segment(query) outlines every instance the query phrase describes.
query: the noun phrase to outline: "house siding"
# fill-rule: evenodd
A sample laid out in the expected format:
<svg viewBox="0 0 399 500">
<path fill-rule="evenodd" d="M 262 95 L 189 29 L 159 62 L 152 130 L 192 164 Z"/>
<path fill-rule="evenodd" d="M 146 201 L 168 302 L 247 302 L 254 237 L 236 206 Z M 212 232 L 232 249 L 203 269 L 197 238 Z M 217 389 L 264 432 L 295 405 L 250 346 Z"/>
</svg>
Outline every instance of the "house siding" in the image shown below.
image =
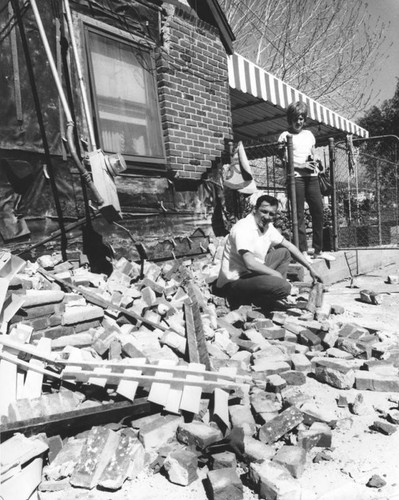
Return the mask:
<svg viewBox="0 0 399 500">
<path fill-rule="evenodd" d="M 162 29 L 163 44 L 158 57 L 158 79 L 159 97 L 168 167 L 181 179 L 201 179 L 212 164 L 221 154 L 225 147 L 225 140 L 232 140 L 232 131 L 226 54 L 216 29 L 179 7 L 165 4 Z"/>
<path fill-rule="evenodd" d="M 157 2 L 120 4 L 127 9 L 125 16 L 115 15 L 99 2 L 89 8 L 84 0 L 71 1 L 77 45 L 84 66 L 84 50 L 81 20 L 102 24 L 104 29 L 113 28 L 146 40 L 155 47 L 159 106 L 166 156 L 166 172 L 161 165 L 152 171 L 150 165 L 141 166 L 139 170 L 129 170 L 114 178 L 123 215 L 123 226 L 159 258 L 171 258 L 187 251 L 186 237 L 193 235 L 198 227 L 205 234 L 212 232 L 212 222 L 215 206 L 215 196 L 205 178 L 214 175 L 227 142 L 232 139 L 232 129 L 226 52 L 216 28 L 200 19 L 188 6 Z M 68 247 L 82 247 L 82 225 L 73 226 L 77 219 L 84 220 L 87 209 L 80 174 L 70 156 L 63 151 L 61 139 L 63 128 L 59 122 L 60 110 L 54 82 L 46 64 L 42 44 L 34 30 L 35 39 L 31 41 L 31 50 L 41 56 L 35 67 L 43 112 L 53 117 L 47 129 L 53 174 L 57 188 L 56 195 L 44 175 L 43 167 L 46 163 L 34 108 L 31 104 L 29 81 L 24 78 L 23 111 L 30 110 L 22 125 L 18 125 L 14 117 L 10 118 L 10 134 L 0 134 L 0 160 L 6 162 L 12 170 L 31 168 L 32 179 L 21 197 L 4 175 L 4 193 L 12 193 L 8 207 L 0 206 L 0 216 L 7 215 L 7 222 L 16 218 L 14 212 L 17 201 L 20 222 L 26 221 L 30 235 L 0 242 L 12 250 L 32 252 L 32 258 L 43 252 L 59 250 L 61 240 L 56 236 L 42 246 L 33 246 L 59 229 L 58 216 L 54 201 L 55 195 L 59 198 L 66 225 L 72 220 L 73 229 L 68 229 Z M 94 229 L 114 248 L 115 254 L 137 259 L 137 253 L 131 239 L 126 232 L 98 217 L 92 222 Z M 87 138 L 88 132 L 80 98 L 74 64 L 69 65 L 74 105 L 76 129 L 80 137 Z M 51 45 L 55 54 L 56 43 L 52 11 L 40 5 Z M 5 44 L 7 51 L 1 58 L 8 61 L 7 74 L 12 82 L 12 66 L 9 54 L 9 45 Z M 165 250 L 163 242 L 173 237 L 177 244 L 173 251 Z M 10 102 L 14 106 L 13 85 L 9 84 L 9 92 L 1 110 Z M 15 141 L 14 135 L 21 127 L 28 132 Z M 20 69 L 24 71 L 24 56 L 20 49 Z M 198 252 L 199 244 L 191 245 L 191 252 Z M 19 237 L 18 220 L 12 228 Z M 135 5 L 141 14 L 133 18 Z M 206 248 L 207 236 L 200 249 Z M 150 19 L 148 27 L 142 19 Z"/>
</svg>

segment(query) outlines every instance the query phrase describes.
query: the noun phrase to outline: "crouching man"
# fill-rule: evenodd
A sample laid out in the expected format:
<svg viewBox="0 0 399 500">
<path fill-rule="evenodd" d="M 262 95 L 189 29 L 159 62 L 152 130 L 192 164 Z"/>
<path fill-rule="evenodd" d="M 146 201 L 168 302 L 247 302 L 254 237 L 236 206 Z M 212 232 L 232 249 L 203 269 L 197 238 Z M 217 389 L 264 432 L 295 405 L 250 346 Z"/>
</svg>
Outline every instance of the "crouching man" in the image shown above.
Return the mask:
<svg viewBox="0 0 399 500">
<path fill-rule="evenodd" d="M 308 269 L 313 280 L 322 282 L 322 279 L 300 252 L 298 248 L 284 238 L 274 226 L 273 221 L 277 213 L 278 205 L 278 200 L 272 196 L 262 195 L 257 199 L 254 211 L 233 226 L 225 244 L 219 275 L 216 285 L 228 300 L 232 310 L 243 304 L 253 304 L 262 308 L 272 307 L 275 302 L 285 298 L 290 294 L 291 286 L 286 278 L 291 257 Z"/>
</svg>

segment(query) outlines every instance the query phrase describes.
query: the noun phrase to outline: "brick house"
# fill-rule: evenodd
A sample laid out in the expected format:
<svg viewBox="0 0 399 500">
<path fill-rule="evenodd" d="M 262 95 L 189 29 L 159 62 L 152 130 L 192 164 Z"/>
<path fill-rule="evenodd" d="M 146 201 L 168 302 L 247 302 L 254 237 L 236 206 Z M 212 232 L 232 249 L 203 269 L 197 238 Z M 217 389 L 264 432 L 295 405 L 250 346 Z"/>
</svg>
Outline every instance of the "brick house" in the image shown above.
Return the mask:
<svg viewBox="0 0 399 500">
<path fill-rule="evenodd" d="M 18 2 L 3 0 L 1 14 L 2 40 L 0 82 L 5 91 L 0 99 L 0 147 L 2 204 L 0 210 L 0 229 L 3 247 L 24 249 L 28 255 L 47 252 L 64 246 L 64 251 L 87 244 L 106 242 L 117 253 L 134 259 L 137 255 L 131 238 L 145 242 L 155 258 L 203 251 L 211 225 L 215 194 L 208 182 L 233 136 L 231 118 L 227 58 L 232 52 L 233 35 L 216 1 L 172 0 L 163 2 L 156 0 L 76 0 L 70 2 L 73 30 L 93 125 L 92 132 L 86 117 L 76 64 L 73 59 L 72 36 L 59 2 L 38 3 L 39 13 L 74 120 L 75 144 L 81 157 L 95 145 L 106 154 L 121 153 L 128 168 L 115 178 L 123 219 L 119 222 L 123 228 L 109 223 L 90 209 L 90 191 L 85 188 L 63 140 L 66 124 L 56 87 L 30 5 L 18 9 Z M 160 244 L 172 240 L 173 246 Z"/>
</svg>

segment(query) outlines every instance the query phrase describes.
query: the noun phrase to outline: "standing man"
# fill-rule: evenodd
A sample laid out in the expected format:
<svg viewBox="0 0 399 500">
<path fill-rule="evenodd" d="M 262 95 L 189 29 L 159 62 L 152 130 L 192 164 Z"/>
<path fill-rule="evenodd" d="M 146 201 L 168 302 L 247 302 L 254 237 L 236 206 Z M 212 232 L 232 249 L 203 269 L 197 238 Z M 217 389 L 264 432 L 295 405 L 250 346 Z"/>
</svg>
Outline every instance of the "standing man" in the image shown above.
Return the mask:
<svg viewBox="0 0 399 500">
<path fill-rule="evenodd" d="M 262 195 L 257 199 L 254 211 L 233 226 L 225 244 L 220 271 L 216 286 L 221 289 L 223 295 L 227 297 L 232 308 L 236 308 L 242 304 L 254 304 L 261 307 L 272 306 L 275 301 L 286 298 L 290 294 L 291 286 L 286 278 L 291 256 L 309 270 L 313 280 L 323 281 L 308 261 L 294 245 L 285 239 L 273 225 L 273 221 L 277 213 L 278 200 L 272 196 Z"/>
</svg>

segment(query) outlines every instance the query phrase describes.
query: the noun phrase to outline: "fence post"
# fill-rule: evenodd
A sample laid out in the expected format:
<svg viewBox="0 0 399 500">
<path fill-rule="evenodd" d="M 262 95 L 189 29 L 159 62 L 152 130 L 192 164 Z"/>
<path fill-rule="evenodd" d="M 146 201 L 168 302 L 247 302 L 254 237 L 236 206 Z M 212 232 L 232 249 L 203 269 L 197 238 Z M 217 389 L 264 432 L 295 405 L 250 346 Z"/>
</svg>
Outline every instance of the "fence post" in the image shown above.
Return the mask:
<svg viewBox="0 0 399 500">
<path fill-rule="evenodd" d="M 287 134 L 287 142 L 288 164 L 288 172 L 289 188 L 291 204 L 291 218 L 293 238 L 293 242 L 295 246 L 299 247 L 298 223 L 297 210 L 296 197 L 295 180 L 295 176 L 293 156 L 293 140 L 291 134 Z"/>
<path fill-rule="evenodd" d="M 377 217 L 378 231 L 378 235 L 379 245 L 383 244 L 382 243 L 382 231 L 381 210 L 381 194 L 380 189 L 381 191 L 380 180 L 380 162 L 378 159 L 376 162 L 376 185 L 377 207 Z"/>
<path fill-rule="evenodd" d="M 329 162 L 330 178 L 333 189 L 331 197 L 332 224 L 332 241 L 332 246 L 333 251 L 337 251 L 338 247 L 338 218 L 336 196 L 336 183 L 335 160 L 335 155 L 334 138 L 329 138 L 328 151 L 329 149 Z"/>
</svg>

